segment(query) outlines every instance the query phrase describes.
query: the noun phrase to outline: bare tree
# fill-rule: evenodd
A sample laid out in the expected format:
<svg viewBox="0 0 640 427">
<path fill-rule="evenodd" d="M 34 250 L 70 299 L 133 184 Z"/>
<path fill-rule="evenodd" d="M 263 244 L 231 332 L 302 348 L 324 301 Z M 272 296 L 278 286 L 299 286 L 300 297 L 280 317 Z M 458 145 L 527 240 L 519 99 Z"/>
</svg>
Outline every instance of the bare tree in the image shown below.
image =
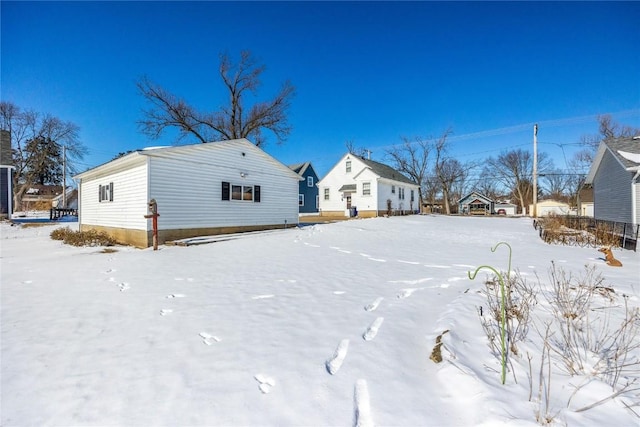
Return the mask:
<svg viewBox="0 0 640 427">
<path fill-rule="evenodd" d="M 263 145 L 266 139 L 262 134 L 263 130 L 270 131 L 277 139 L 277 143 L 282 143 L 290 133 L 291 129 L 287 120 L 287 114 L 295 89 L 287 80 L 275 97 L 269 101 L 255 103 L 250 108 L 246 104 L 246 95 L 251 94 L 255 95 L 261 83 L 261 76 L 266 66 L 258 64 L 249 51 L 242 51 L 238 63 L 233 63 L 227 54 L 221 54 L 220 59 L 219 73 L 229 94 L 228 103 L 218 111 L 206 113 L 198 111 L 182 99 L 172 94 L 159 85 L 154 83 L 145 76 L 138 80 L 137 86 L 142 96 L 151 103 L 152 107 L 144 112 L 144 118 L 138 122 L 141 131 L 154 139 L 159 137 L 168 128 L 178 129 L 178 140 L 191 137 L 202 143 L 220 139 L 225 140 L 243 138 L 251 139 L 257 146 Z"/>
<path fill-rule="evenodd" d="M 36 183 L 45 184 L 62 184 L 64 188 L 67 184 L 61 182 L 62 146 L 66 147 L 67 166 L 71 174 L 76 172 L 75 162 L 82 159 L 86 153 L 86 147 L 79 141 L 79 127 L 71 122 L 65 122 L 49 114 L 41 114 L 34 111 L 23 111 L 13 103 L 2 101 L 0 105 L 0 125 L 2 129 L 10 132 L 11 140 L 13 165 L 15 169 L 13 177 L 14 203 L 15 209 L 20 209 L 23 196 L 30 186 Z"/>
<path fill-rule="evenodd" d="M 471 163 L 463 164 L 448 155 L 448 144 L 447 137 L 453 132 L 449 127 L 434 144 L 436 157 L 434 167 L 434 175 L 439 182 L 446 214 L 451 214 L 452 195 L 456 192 L 454 190 L 456 185 L 460 184 L 467 179 L 470 170 L 474 168 L 475 164 Z"/>
<path fill-rule="evenodd" d="M 402 137 L 403 143 L 399 146 L 395 146 L 391 149 L 387 151 L 387 155 L 391 160 L 397 170 L 405 174 L 420 186 L 419 199 L 420 207 L 422 207 L 426 194 L 424 191 L 426 182 L 429 157 L 432 146 L 429 141 L 416 136 L 413 140 L 406 137 Z"/>
<path fill-rule="evenodd" d="M 545 193 L 554 200 L 563 201 L 570 199 L 571 175 L 564 172 L 558 169 L 554 169 L 547 172 L 541 176 L 542 184 Z"/>
<path fill-rule="evenodd" d="M 482 172 L 476 184 L 475 183 L 475 188 L 477 191 L 495 201 L 498 197 L 500 192 L 498 183 L 495 178 L 491 174 L 490 170 L 486 166 L 482 171 Z"/>
<path fill-rule="evenodd" d="M 532 180 L 533 158 L 532 153 L 521 149 L 509 150 L 504 151 L 496 158 L 491 157 L 486 160 L 486 165 L 490 170 L 495 179 L 507 188 L 519 202 L 523 213 L 527 206 L 532 200 Z M 538 153 L 538 169 L 540 173 L 547 171 L 551 165 L 545 153 Z"/>
<path fill-rule="evenodd" d="M 575 155 L 585 158 L 583 157 L 588 157 L 588 163 L 590 164 L 601 141 L 606 139 L 625 138 L 640 135 L 640 128 L 636 128 L 618 123 L 608 114 L 597 116 L 598 125 L 599 125 L 597 134 L 589 135 L 583 135 L 580 139 L 580 143 L 586 147 Z"/>
</svg>

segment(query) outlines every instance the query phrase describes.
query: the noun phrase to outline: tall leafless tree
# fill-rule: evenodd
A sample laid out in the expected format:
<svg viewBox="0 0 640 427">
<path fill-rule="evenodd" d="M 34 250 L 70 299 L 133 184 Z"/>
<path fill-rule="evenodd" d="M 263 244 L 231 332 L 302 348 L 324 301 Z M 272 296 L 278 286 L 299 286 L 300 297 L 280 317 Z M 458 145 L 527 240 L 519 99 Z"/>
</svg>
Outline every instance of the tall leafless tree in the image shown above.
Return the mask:
<svg viewBox="0 0 640 427">
<path fill-rule="evenodd" d="M 141 131 L 153 138 L 158 138 L 166 129 L 171 128 L 178 130 L 178 140 L 190 137 L 203 143 L 221 139 L 225 140 L 243 138 L 248 138 L 258 146 L 264 145 L 266 138 L 263 134 L 264 130 L 270 131 L 277 139 L 278 144 L 285 141 L 291 130 L 286 116 L 296 89 L 287 80 L 273 99 L 248 106 L 246 97 L 250 94 L 256 95 L 261 83 L 261 76 L 266 67 L 258 63 L 249 51 L 242 51 L 238 62 L 234 64 L 228 54 L 220 54 L 219 74 L 228 92 L 228 103 L 219 110 L 211 112 L 201 112 L 192 107 L 184 100 L 174 95 L 145 76 L 138 80 L 137 86 L 142 96 L 150 102 L 152 107 L 144 111 L 144 118 L 138 122 Z"/>
<path fill-rule="evenodd" d="M 532 201 L 533 163 L 533 156 L 531 152 L 520 149 L 506 150 L 499 154 L 497 158 L 491 157 L 486 160 L 486 164 L 497 181 L 507 188 L 518 201 L 523 212 L 526 212 L 526 206 Z M 550 162 L 544 152 L 538 154 L 538 172 L 543 173 L 550 169 Z"/>
<path fill-rule="evenodd" d="M 393 163 L 395 168 L 409 177 L 420 186 L 419 199 L 420 206 L 421 208 L 426 197 L 425 188 L 429 158 L 429 154 L 432 148 L 430 141 L 417 137 L 410 139 L 406 137 L 402 137 L 402 144 L 394 147 L 387 151 L 387 155 Z"/>
<path fill-rule="evenodd" d="M 467 178 L 470 170 L 476 167 L 473 162 L 463 164 L 456 159 L 451 157 L 448 152 L 449 146 L 448 136 L 453 132 L 450 127 L 435 141 L 434 146 L 435 154 L 434 175 L 439 182 L 446 214 L 450 214 L 456 187 L 464 188 L 464 182 Z"/>
<path fill-rule="evenodd" d="M 0 127 L 10 132 L 11 136 L 12 156 L 13 164 L 15 168 L 13 177 L 14 205 L 17 210 L 21 208 L 23 195 L 31 185 L 38 183 L 67 185 L 59 181 L 60 175 L 62 146 L 66 146 L 67 166 L 70 173 L 76 172 L 75 163 L 83 158 L 86 153 L 86 148 L 79 139 L 79 127 L 71 122 L 65 122 L 58 118 L 49 114 L 43 114 L 33 111 L 23 111 L 13 103 L 2 101 L 0 105 Z"/>
</svg>

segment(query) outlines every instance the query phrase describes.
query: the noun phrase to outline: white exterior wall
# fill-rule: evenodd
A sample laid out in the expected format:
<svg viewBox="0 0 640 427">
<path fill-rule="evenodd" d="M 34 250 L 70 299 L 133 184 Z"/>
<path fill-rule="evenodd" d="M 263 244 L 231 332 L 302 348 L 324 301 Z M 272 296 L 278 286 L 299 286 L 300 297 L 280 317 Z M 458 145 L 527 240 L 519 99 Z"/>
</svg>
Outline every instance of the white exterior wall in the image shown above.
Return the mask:
<svg viewBox="0 0 640 427">
<path fill-rule="evenodd" d="M 81 224 L 141 230 L 148 230 L 150 226 L 144 216 L 147 212 L 147 192 L 148 188 L 147 181 L 147 165 L 145 157 L 136 160 L 135 165 L 123 170 L 100 174 L 82 179 L 79 184 L 79 220 Z M 113 201 L 99 201 L 99 185 L 108 185 L 113 182 Z"/>
<path fill-rule="evenodd" d="M 150 198 L 154 198 L 158 205 L 159 229 L 179 229 L 190 228 L 286 224 L 298 224 L 298 190 L 299 176 L 284 165 L 280 165 L 264 152 L 250 143 L 242 143 L 238 141 L 227 141 L 222 143 L 205 144 L 182 147 L 178 150 L 151 152 L 147 154 L 150 159 Z M 232 200 L 222 201 L 222 181 L 235 185 L 259 185 L 261 189 L 261 202 Z"/>
<path fill-rule="evenodd" d="M 392 199 L 392 208 L 396 210 L 401 208 L 405 210 L 411 210 L 411 189 L 414 193 L 413 210 L 418 210 L 419 200 L 418 186 L 396 181 L 382 179 L 355 155 L 347 154 L 336 164 L 318 184 L 319 190 L 319 205 L 320 211 L 338 211 L 348 213 L 346 206 L 346 199 L 342 199 L 342 192 L 338 190 L 344 185 L 355 184 L 357 189 L 352 195 L 352 206 L 356 206 L 358 211 L 387 211 L 387 199 Z M 371 182 L 371 196 L 363 196 L 363 182 Z M 405 188 L 405 199 L 399 199 L 399 187 Z M 324 200 L 324 192 L 325 188 L 329 188 L 330 200 Z M 346 160 L 351 160 L 351 172 L 346 172 Z M 395 193 L 391 193 L 392 185 L 395 185 Z"/>
</svg>

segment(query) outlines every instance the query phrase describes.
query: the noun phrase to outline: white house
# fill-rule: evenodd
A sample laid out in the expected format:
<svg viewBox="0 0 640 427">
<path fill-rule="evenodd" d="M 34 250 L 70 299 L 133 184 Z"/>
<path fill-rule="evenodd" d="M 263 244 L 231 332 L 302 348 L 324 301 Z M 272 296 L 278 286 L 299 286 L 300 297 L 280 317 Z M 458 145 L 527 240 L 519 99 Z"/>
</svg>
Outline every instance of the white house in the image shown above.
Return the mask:
<svg viewBox="0 0 640 427">
<path fill-rule="evenodd" d="M 563 215 L 569 215 L 572 213 L 569 204 L 563 202 L 552 200 L 545 200 L 537 203 L 536 206 L 536 216 Z M 529 212 L 532 213 L 533 211 L 533 207 L 532 203 L 529 207 Z"/>
<path fill-rule="evenodd" d="M 158 214 L 158 242 L 197 236 L 285 227 L 298 223 L 298 189 L 299 175 L 245 139 L 181 146 L 148 149 L 136 151 L 75 176 L 79 191 L 79 230 L 104 230 L 120 242 L 146 248 L 152 244 L 152 221 L 146 218 L 150 200 L 156 200 Z"/>
<path fill-rule="evenodd" d="M 414 182 L 396 170 L 384 164 L 360 157 L 351 153 L 346 153 L 340 160 L 318 183 L 319 195 L 319 210 L 321 216 L 351 216 L 355 214 L 361 217 L 374 217 L 387 214 L 405 214 L 419 211 L 419 186 Z"/>
</svg>

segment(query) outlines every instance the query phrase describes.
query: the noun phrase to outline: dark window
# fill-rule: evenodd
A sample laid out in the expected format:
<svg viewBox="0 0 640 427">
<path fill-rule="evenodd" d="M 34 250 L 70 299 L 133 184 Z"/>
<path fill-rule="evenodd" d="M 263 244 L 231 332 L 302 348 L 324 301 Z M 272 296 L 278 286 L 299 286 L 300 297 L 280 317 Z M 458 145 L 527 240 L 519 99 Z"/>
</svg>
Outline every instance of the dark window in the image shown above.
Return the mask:
<svg viewBox="0 0 640 427">
<path fill-rule="evenodd" d="M 113 182 L 112 182 L 107 185 L 99 185 L 99 202 L 113 201 L 113 189 L 114 185 Z"/>
<path fill-rule="evenodd" d="M 222 182 L 222 200 L 230 200 L 230 183 L 228 182 Z"/>
<path fill-rule="evenodd" d="M 259 202 L 261 201 L 260 197 L 261 191 L 260 193 L 261 187 L 257 185 L 255 186 L 254 187 L 254 202 Z"/>
</svg>

